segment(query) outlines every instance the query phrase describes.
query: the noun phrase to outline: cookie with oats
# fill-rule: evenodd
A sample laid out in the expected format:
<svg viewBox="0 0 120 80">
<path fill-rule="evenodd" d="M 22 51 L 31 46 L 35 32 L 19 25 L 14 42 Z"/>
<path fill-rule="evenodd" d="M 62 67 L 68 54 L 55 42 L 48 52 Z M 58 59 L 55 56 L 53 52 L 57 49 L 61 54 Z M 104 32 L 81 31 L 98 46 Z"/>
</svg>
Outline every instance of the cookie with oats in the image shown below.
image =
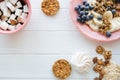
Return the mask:
<svg viewBox="0 0 120 80">
<path fill-rule="evenodd" d="M 65 79 L 70 76 L 71 72 L 71 66 L 68 61 L 64 60 L 66 59 L 61 59 L 57 61 L 56 61 L 53 66 L 52 69 L 53 73 L 55 76 L 56 77 L 60 79 Z"/>
<path fill-rule="evenodd" d="M 59 4 L 58 0 L 43 0 L 42 4 L 41 5 L 42 10 L 46 15 L 51 16 L 55 15 L 59 10 L 60 7 Z"/>
</svg>

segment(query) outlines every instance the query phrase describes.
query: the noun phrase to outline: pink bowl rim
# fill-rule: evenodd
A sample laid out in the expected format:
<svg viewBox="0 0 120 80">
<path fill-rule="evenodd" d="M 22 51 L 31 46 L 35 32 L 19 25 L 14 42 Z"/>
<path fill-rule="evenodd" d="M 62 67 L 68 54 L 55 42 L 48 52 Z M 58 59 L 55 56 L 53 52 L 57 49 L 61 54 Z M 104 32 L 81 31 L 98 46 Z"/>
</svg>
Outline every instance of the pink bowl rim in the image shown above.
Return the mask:
<svg viewBox="0 0 120 80">
<path fill-rule="evenodd" d="M 72 13 L 74 12 L 72 10 L 74 9 L 73 6 L 76 7 L 74 6 L 75 2 L 76 2 L 80 1 L 79 2 L 84 0 L 71 0 L 70 5 L 70 15 L 73 22 L 77 29 L 84 35 L 88 38 L 92 40 L 94 40 L 100 42 L 109 42 L 114 41 L 120 39 L 120 35 L 113 38 L 111 39 L 112 38 L 108 38 L 102 35 L 103 37 L 105 39 L 96 38 L 89 35 L 84 32 L 83 31 L 80 27 L 80 23 L 78 26 L 78 21 L 76 25 L 76 21 L 75 21 Z M 92 32 L 97 33 L 98 36 L 98 33 L 100 37 L 101 35 L 99 32 L 94 32 L 96 31 L 91 30 Z M 116 31 L 118 32 L 114 32 L 113 34 L 118 34 L 119 33 L 120 34 L 120 31 Z M 88 28 L 88 25 L 81 25 L 83 26 L 87 26 Z"/>
<path fill-rule="evenodd" d="M 24 28 L 28 23 L 30 19 L 32 12 L 31 5 L 29 0 L 26 0 L 26 2 L 29 8 L 29 11 L 28 16 L 24 23 L 18 28 L 16 30 L 10 31 L 5 31 L 0 29 L 0 33 L 3 34 L 12 34 L 17 32 Z"/>
</svg>

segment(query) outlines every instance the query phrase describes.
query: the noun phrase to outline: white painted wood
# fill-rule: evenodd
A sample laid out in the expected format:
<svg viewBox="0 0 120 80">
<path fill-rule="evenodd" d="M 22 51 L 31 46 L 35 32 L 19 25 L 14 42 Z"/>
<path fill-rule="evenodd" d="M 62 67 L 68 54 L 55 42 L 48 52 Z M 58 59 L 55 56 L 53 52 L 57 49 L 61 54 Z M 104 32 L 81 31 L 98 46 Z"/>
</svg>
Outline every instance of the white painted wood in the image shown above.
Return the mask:
<svg viewBox="0 0 120 80">
<path fill-rule="evenodd" d="M 4 78 L 13 79 L 52 79 L 54 80 L 55 78 L 52 73 L 52 66 L 55 61 L 59 59 L 68 59 L 66 60 L 70 61 L 71 57 L 70 55 L 1 55 L 0 58 L 0 79 Z M 70 77 L 72 79 L 88 79 L 88 80 L 93 78 L 97 75 L 91 70 L 92 71 L 88 74 L 84 75 L 85 74 L 80 74 L 75 71 L 73 67 L 72 68 L 72 73 Z M 120 57 L 120 55 L 114 55 L 113 58 L 113 60 L 117 62 L 119 64 L 120 64 L 119 60 L 120 59 L 115 57 Z M 95 54 L 92 54 L 92 56 L 95 56 Z"/>
<path fill-rule="evenodd" d="M 120 44 L 119 46 L 120 41 L 119 40 L 114 42 L 106 43 L 96 42 L 89 39 L 82 35 L 76 28 L 73 23 L 69 14 L 69 6 L 70 0 L 59 0 L 60 4 L 60 10 L 57 15 L 52 17 L 44 15 L 40 8 L 42 0 L 29 0 L 31 1 L 32 9 L 32 14 L 31 19 L 28 25 L 21 31 L 17 33 L 9 35 L 6 35 L 0 34 L 0 80 L 56 80 L 53 75 L 51 69 L 53 63 L 58 59 L 64 58 L 68 60 L 70 60 L 72 54 L 79 51 L 85 51 L 93 55 L 94 57 L 95 53 L 95 49 L 97 45 L 102 45 L 108 49 L 112 50 L 113 52 L 113 60 L 117 62 L 116 63 L 120 64 L 119 60 L 120 54 Z M 86 76 L 79 74 L 73 70 L 71 77 L 67 80 L 93 80 L 92 78 L 95 76 L 93 72 L 91 72 Z"/>
<path fill-rule="evenodd" d="M 89 39 L 88 39 L 81 34 L 77 31 L 46 31 L 21 31 L 21 32 L 11 35 L 0 35 L 0 54 L 7 54 L 11 53 L 13 54 L 17 54 L 21 53 L 26 54 L 57 54 L 61 55 L 62 54 L 70 54 L 74 53 L 78 51 L 88 51 L 89 53 L 93 53 L 97 45 L 102 45 L 107 48 L 113 51 L 113 54 L 119 54 L 120 50 L 119 52 L 120 45 L 118 45 L 119 43 L 119 41 L 114 42 L 110 43 L 103 43 L 95 42 Z"/>
</svg>

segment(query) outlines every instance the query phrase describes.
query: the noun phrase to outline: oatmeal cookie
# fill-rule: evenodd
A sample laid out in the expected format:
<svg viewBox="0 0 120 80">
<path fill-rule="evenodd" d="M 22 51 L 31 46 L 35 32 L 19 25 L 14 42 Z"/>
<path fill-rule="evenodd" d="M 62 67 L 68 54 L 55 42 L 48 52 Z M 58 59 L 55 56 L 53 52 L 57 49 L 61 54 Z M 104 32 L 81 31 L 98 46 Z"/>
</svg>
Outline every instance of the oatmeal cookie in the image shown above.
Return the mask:
<svg viewBox="0 0 120 80">
<path fill-rule="evenodd" d="M 42 10 L 46 15 L 50 16 L 55 15 L 58 11 L 60 7 L 59 4 L 60 3 L 56 0 L 43 0 L 42 4 L 41 5 Z"/>
<path fill-rule="evenodd" d="M 71 72 L 71 66 L 68 61 L 65 60 L 65 59 L 61 59 L 57 61 L 56 61 L 53 66 L 52 69 L 55 76 L 56 77 L 60 79 L 65 79 L 70 76 Z"/>
</svg>

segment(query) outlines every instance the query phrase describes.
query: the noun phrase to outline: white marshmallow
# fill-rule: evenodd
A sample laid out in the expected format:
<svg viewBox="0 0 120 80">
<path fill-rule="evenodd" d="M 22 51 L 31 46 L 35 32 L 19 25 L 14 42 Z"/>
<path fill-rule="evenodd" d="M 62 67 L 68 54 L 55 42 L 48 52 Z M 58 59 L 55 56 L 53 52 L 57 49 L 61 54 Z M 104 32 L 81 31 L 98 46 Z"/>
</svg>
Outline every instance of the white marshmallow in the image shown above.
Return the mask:
<svg viewBox="0 0 120 80">
<path fill-rule="evenodd" d="M 10 1 L 8 0 L 4 0 L 6 3 Z"/>
<path fill-rule="evenodd" d="M 12 14 L 7 22 L 10 23 L 10 19 L 15 20 L 16 16 L 17 15 Z"/>
<path fill-rule="evenodd" d="M 29 12 L 28 6 L 26 5 L 23 6 L 23 11 L 25 12 Z"/>
<path fill-rule="evenodd" d="M 9 9 L 6 7 L 3 12 L 3 15 L 7 17 L 10 17 L 11 13 Z"/>
<path fill-rule="evenodd" d="M 0 8 L 3 12 L 6 7 L 6 3 L 7 2 L 3 1 L 1 2 L 0 3 Z"/>
<path fill-rule="evenodd" d="M 10 1 L 14 6 L 16 4 L 18 0 L 10 0 Z"/>
<path fill-rule="evenodd" d="M 2 11 L 0 9 L 0 17 L 2 15 Z"/>
<path fill-rule="evenodd" d="M 21 16 L 22 12 L 22 10 L 20 9 L 16 9 L 15 14 L 17 16 Z"/>
<path fill-rule="evenodd" d="M 21 26 L 20 22 L 19 24 L 17 24 L 15 28 L 17 29 Z"/>
<path fill-rule="evenodd" d="M 17 3 L 17 8 L 21 8 L 22 6 L 21 2 L 19 0 Z"/>
<path fill-rule="evenodd" d="M 15 26 L 9 25 L 8 28 L 8 30 L 12 31 L 15 30 Z"/>
<path fill-rule="evenodd" d="M 7 29 L 9 25 L 7 22 L 3 21 L 0 26 L 1 29 L 6 30 L 7 30 Z"/>
<path fill-rule="evenodd" d="M 22 22 L 23 23 L 26 19 L 28 14 L 24 13 L 22 13 L 22 15 L 17 18 L 18 22 Z"/>
<path fill-rule="evenodd" d="M 1 17 L 2 22 L 3 21 L 7 21 L 8 19 L 9 18 L 3 15 Z"/>
<path fill-rule="evenodd" d="M 26 13 L 22 13 L 21 17 L 22 16 L 25 20 L 26 19 L 28 14 Z"/>
<path fill-rule="evenodd" d="M 16 8 L 9 2 L 7 2 L 6 5 L 12 12 L 14 12 Z M 15 0 L 13 0 L 13 1 L 14 1 Z"/>
<path fill-rule="evenodd" d="M 0 26 L 2 22 L 0 19 Z"/>
</svg>

